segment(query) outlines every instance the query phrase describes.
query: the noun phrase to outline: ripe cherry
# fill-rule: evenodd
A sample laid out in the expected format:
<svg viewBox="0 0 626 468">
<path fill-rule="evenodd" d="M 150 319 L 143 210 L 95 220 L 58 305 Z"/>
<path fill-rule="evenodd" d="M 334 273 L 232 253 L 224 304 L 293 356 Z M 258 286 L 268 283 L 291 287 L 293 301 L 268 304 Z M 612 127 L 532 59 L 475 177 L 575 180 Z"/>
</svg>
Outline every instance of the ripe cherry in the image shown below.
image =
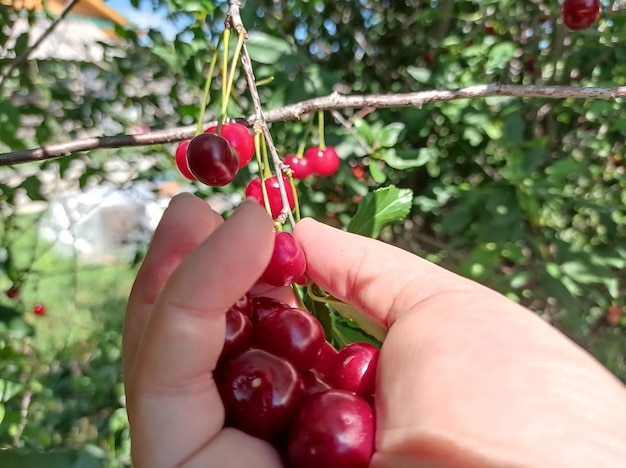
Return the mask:
<svg viewBox="0 0 626 468">
<path fill-rule="evenodd" d="M 291 465 L 300 468 L 368 468 L 374 449 L 375 422 L 372 407 L 359 396 L 344 390 L 332 389 L 316 393 L 307 398 L 292 424 L 288 442 L 288 459 Z"/>
<path fill-rule="evenodd" d="M 564 1 L 561 7 L 561 14 L 564 25 L 572 30 L 581 30 L 589 28 L 598 21 L 601 13 L 601 5 L 600 0 L 564 0 Z"/>
<path fill-rule="evenodd" d="M 277 232 L 276 235 L 273 253 L 269 263 L 261 277 L 267 283 L 274 286 L 286 286 L 298 279 L 306 272 L 306 259 L 303 250 L 291 233 L 282 231 L 284 232 Z"/>
<path fill-rule="evenodd" d="M 271 313 L 277 310 L 282 310 L 287 309 L 292 307 L 285 302 L 279 300 L 274 298 L 266 297 L 259 296 L 252 299 L 252 322 L 256 325 L 262 318 Z"/>
<path fill-rule="evenodd" d="M 338 355 L 338 351 L 327 341 L 325 341 L 321 352 L 318 360 L 314 367 L 320 372 L 325 375 L 328 375 Z"/>
<path fill-rule="evenodd" d="M 334 147 L 329 146 L 324 149 L 317 147 L 311 147 L 306 150 L 304 156 L 309 162 L 313 174 L 324 176 L 330 176 L 336 172 L 340 164 L 340 159 Z"/>
<path fill-rule="evenodd" d="M 44 305 L 38 303 L 33 306 L 33 313 L 36 315 L 45 315 L 46 311 L 46 309 Z"/>
<path fill-rule="evenodd" d="M 260 319 L 255 325 L 253 341 L 254 346 L 289 360 L 298 370 L 303 371 L 311 368 L 318 362 L 325 340 L 324 331 L 319 321 L 309 313 L 297 308 L 291 308 L 282 310 L 277 310 Z"/>
<path fill-rule="evenodd" d="M 272 176 L 264 180 L 272 217 L 275 218 L 279 216 L 282 210 L 283 206 L 278 180 L 276 176 Z M 261 179 L 257 177 L 251 180 L 246 187 L 245 194 L 246 197 L 252 197 L 257 200 L 260 204 L 264 206 L 264 200 L 261 185 Z M 291 186 L 288 179 L 282 174 L 283 182 L 285 187 L 290 209 L 295 208 L 295 203 Z"/>
<path fill-rule="evenodd" d="M 271 440 L 281 435 L 290 423 L 300 405 L 304 395 L 301 378 L 295 368 L 286 360 L 262 350 L 252 348 L 227 361 L 216 374 L 216 382 L 225 408 L 227 425 L 241 430 L 251 435 L 267 440 Z"/>
<path fill-rule="evenodd" d="M 333 387 L 357 393 L 365 398 L 371 398 L 375 391 L 376 374 L 379 352 L 378 348 L 368 343 L 362 342 L 356 342 L 347 345 L 339 351 L 332 365 L 328 375 L 329 380 Z"/>
<path fill-rule="evenodd" d="M 215 187 L 227 185 L 234 179 L 238 171 L 239 166 L 239 162 L 237 154 L 233 148 L 225 138 L 213 133 L 205 133 L 197 136 L 191 140 L 187 149 L 187 162 L 190 171 L 195 178 L 206 185 Z"/>
<path fill-rule="evenodd" d="M 14 285 L 5 291 L 6 298 L 7 297 L 14 300 L 18 299 L 20 295 L 20 291 L 18 286 Z"/>
<path fill-rule="evenodd" d="M 252 297 L 248 291 L 242 296 L 230 307 L 239 311 L 249 318 L 252 314 Z"/>
<path fill-rule="evenodd" d="M 309 369 L 301 373 L 301 378 L 303 383 L 304 391 L 306 396 L 310 396 L 316 393 L 331 389 L 331 386 L 322 374 L 314 369 Z"/>
<path fill-rule="evenodd" d="M 227 356 L 243 350 L 249 345 L 252 335 L 252 324 L 248 316 L 244 315 L 241 311 L 233 307 L 231 307 L 226 314 L 226 327 L 224 347 L 222 352 L 222 356 Z"/>
<path fill-rule="evenodd" d="M 294 154 L 290 154 L 285 157 L 284 163 L 289 166 L 293 173 L 293 178 L 303 180 L 311 174 L 311 164 L 309 159 L 304 158 L 299 158 Z"/>
<path fill-rule="evenodd" d="M 237 153 L 239 160 L 239 167 L 240 169 L 247 165 L 254 155 L 254 137 L 246 126 L 238 123 L 226 123 L 221 126 L 220 135 L 228 141 Z M 204 133 L 215 133 L 217 126 L 211 126 Z"/>
<path fill-rule="evenodd" d="M 190 180 L 194 181 L 197 180 L 191 172 L 188 165 L 187 158 L 187 149 L 191 140 L 187 140 L 180 143 L 177 147 L 175 153 L 175 162 L 177 167 L 183 176 Z"/>
</svg>

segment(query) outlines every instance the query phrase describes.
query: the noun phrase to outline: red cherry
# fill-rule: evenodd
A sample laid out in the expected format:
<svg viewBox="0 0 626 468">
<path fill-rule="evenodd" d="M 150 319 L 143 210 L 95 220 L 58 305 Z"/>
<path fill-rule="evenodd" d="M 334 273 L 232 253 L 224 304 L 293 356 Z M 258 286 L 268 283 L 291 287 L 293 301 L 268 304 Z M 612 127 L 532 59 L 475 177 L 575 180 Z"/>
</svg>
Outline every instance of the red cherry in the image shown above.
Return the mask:
<svg viewBox="0 0 626 468">
<path fill-rule="evenodd" d="M 249 292 L 246 292 L 243 296 L 236 301 L 231 308 L 239 311 L 249 318 L 252 314 L 252 298 Z"/>
<path fill-rule="evenodd" d="M 274 298 L 266 297 L 259 297 L 261 296 L 252 298 L 252 322 L 256 325 L 262 318 L 271 313 L 277 310 L 282 310 L 292 308 L 289 304 Z"/>
<path fill-rule="evenodd" d="M 217 187 L 226 185 L 234 179 L 238 171 L 239 160 L 236 152 L 225 138 L 213 133 L 206 133 L 196 136 L 191 140 L 187 149 L 187 161 L 190 172 L 196 177 L 196 179 L 206 185 Z"/>
<path fill-rule="evenodd" d="M 318 361 L 315 365 L 315 369 L 325 375 L 329 375 L 330 370 L 334 363 L 337 358 L 338 352 L 328 341 L 325 341 L 324 345 L 320 354 Z"/>
<path fill-rule="evenodd" d="M 369 343 L 361 342 L 356 342 L 347 345 L 339 351 L 329 372 L 328 377 L 333 387 L 353 392 L 358 394 L 365 398 L 370 398 L 375 391 L 376 372 L 379 354 L 379 349 Z"/>
<path fill-rule="evenodd" d="M 316 393 L 307 398 L 292 424 L 288 442 L 288 458 L 291 466 L 302 468 L 368 468 L 374 450 L 375 421 L 372 408 L 366 401 L 353 393 L 341 390 L 332 389 Z"/>
<path fill-rule="evenodd" d="M 251 435 L 267 440 L 271 440 L 282 434 L 288 427 L 304 396 L 301 378 L 295 368 L 286 360 L 262 350 L 252 348 L 227 361 L 216 374 L 216 381 L 226 412 L 226 424 L 241 430 Z"/>
<path fill-rule="evenodd" d="M 290 308 L 272 312 L 261 319 L 255 324 L 253 340 L 253 346 L 289 360 L 298 370 L 302 371 L 313 367 L 319 359 L 325 340 L 324 331 L 319 321 L 309 313 L 297 308 Z"/>
<path fill-rule="evenodd" d="M 323 176 L 330 176 L 336 172 L 340 164 L 340 159 L 334 147 L 327 147 L 323 150 L 318 147 L 311 147 L 305 151 L 304 158 L 306 158 L 311 166 L 312 173 Z"/>
<path fill-rule="evenodd" d="M 310 160 L 305 158 L 298 158 L 297 155 L 292 154 L 285 156 L 284 163 L 289 166 L 293 173 L 293 178 L 303 180 L 311 174 L 311 167 Z"/>
<path fill-rule="evenodd" d="M 601 13 L 601 4 L 599 0 L 564 0 L 564 1 L 561 7 L 561 14 L 564 25 L 572 30 L 581 30 L 589 28 L 598 21 Z"/>
<path fill-rule="evenodd" d="M 327 382 L 324 376 L 319 372 L 314 369 L 309 369 L 301 373 L 301 378 L 303 383 L 304 391 L 306 396 L 310 396 L 316 393 L 331 389 L 331 385 Z"/>
<path fill-rule="evenodd" d="M 42 304 L 35 304 L 33 307 L 33 313 L 36 315 L 45 315 L 46 311 L 46 309 L 44 305 Z"/>
<path fill-rule="evenodd" d="M 303 275 L 306 270 L 306 259 L 303 250 L 291 233 L 282 231 L 284 232 L 277 232 L 276 235 L 273 253 L 269 263 L 262 275 L 262 279 L 269 284 L 275 286 L 286 286 L 292 283 Z"/>
<path fill-rule="evenodd" d="M 191 172 L 188 165 L 187 158 L 187 149 L 191 140 L 185 140 L 178 145 L 175 152 L 175 162 L 178 168 L 182 175 L 188 179 L 193 181 L 197 180 Z"/>
<path fill-rule="evenodd" d="M 226 312 L 226 324 L 225 341 L 222 356 L 230 355 L 243 350 L 248 346 L 252 336 L 252 324 L 249 318 L 237 309 L 232 307 Z"/>
<path fill-rule="evenodd" d="M 264 180 L 271 212 L 273 218 L 277 218 L 280 214 L 283 206 L 277 177 L 273 176 Z M 245 192 L 245 197 L 252 197 L 257 200 L 260 204 L 264 206 L 264 201 L 260 178 L 255 178 L 250 181 L 247 186 Z M 292 209 L 295 207 L 295 203 L 291 186 L 288 179 L 283 174 L 282 176 L 290 208 Z"/>
<path fill-rule="evenodd" d="M 238 123 L 227 123 L 222 125 L 220 133 L 231 145 L 237 153 L 239 160 L 239 167 L 240 169 L 247 165 L 252 158 L 255 150 L 254 145 L 254 137 L 247 127 Z M 214 133 L 218 126 L 211 126 L 204 133 Z"/>
<path fill-rule="evenodd" d="M 7 297 L 14 300 L 18 299 L 20 295 L 20 291 L 18 287 L 14 285 L 5 291 L 6 298 Z"/>
</svg>

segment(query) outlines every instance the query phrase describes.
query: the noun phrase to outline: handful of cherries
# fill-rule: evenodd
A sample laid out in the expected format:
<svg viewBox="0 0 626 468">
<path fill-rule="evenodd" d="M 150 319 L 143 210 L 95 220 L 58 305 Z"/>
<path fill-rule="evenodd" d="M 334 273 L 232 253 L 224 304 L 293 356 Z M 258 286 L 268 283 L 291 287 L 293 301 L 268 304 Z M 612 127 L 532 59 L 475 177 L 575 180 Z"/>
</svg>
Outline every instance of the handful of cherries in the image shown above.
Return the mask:
<svg viewBox="0 0 626 468">
<path fill-rule="evenodd" d="M 374 450 L 375 420 L 373 405 L 376 371 L 379 349 L 366 342 L 351 343 L 337 352 L 325 339 L 321 324 L 310 314 L 271 297 L 252 297 L 247 293 L 226 313 L 226 332 L 224 348 L 215 373 L 215 378 L 226 412 L 226 424 L 269 442 L 278 450 L 288 467 L 360 468 L 368 466 Z"/>
</svg>

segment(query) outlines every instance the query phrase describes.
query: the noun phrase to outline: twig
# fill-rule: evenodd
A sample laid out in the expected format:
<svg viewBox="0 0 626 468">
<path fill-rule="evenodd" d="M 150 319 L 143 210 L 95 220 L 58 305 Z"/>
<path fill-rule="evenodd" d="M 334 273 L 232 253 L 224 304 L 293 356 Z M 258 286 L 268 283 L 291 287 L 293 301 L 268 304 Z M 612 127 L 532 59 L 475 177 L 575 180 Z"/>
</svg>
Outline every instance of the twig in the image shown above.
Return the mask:
<svg viewBox="0 0 626 468">
<path fill-rule="evenodd" d="M 282 175 L 284 166 L 279 156 L 269 129 L 266 118 L 263 112 L 260 98 L 257 87 L 251 60 L 247 48 L 244 43 L 241 52 L 241 59 L 242 69 L 246 79 L 251 96 L 255 113 L 255 117 L 254 126 L 261 129 L 269 149 L 277 178 L 283 208 L 281 212 L 281 216 L 287 216 L 292 226 L 296 224 L 291 211 L 286 189 Z M 240 12 L 240 4 L 239 0 L 229 0 L 229 10 L 226 21 L 226 26 L 234 28 L 238 35 L 248 36 L 241 19 Z"/>
<path fill-rule="evenodd" d="M 20 412 L 20 421 L 14 436 L 13 439 L 13 445 L 16 446 L 18 445 L 22 435 L 27 423 L 28 414 L 31 401 L 32 393 L 31 391 L 26 391 L 22 399 L 22 402 Z"/>
<path fill-rule="evenodd" d="M 465 99 L 495 97 L 541 98 L 554 99 L 591 99 L 612 100 L 626 97 L 626 86 L 602 88 L 597 87 L 537 86 L 504 85 L 495 83 L 450 90 L 433 90 L 407 93 L 359 95 L 347 96 L 334 93 L 323 97 L 311 99 L 266 112 L 262 114 L 266 123 L 271 123 L 298 120 L 303 116 L 322 110 L 334 110 L 357 109 L 368 107 L 377 108 L 391 108 L 410 107 L 421 108 L 424 104 Z M 93 149 L 148 145 L 177 142 L 194 137 L 196 126 L 191 125 L 137 135 L 126 135 L 89 138 L 45 146 L 29 150 L 0 154 L 0 166 L 51 159 Z M 241 123 L 253 127 L 256 120 L 255 115 L 237 120 Z M 210 122 L 206 125 L 216 125 L 218 122 Z"/>
<path fill-rule="evenodd" d="M 80 0 L 70 0 L 70 2 L 65 6 L 61 12 L 35 42 L 35 43 L 26 49 L 25 49 L 23 53 L 17 57 L 9 64 L 0 77 L 0 89 L 1 89 L 5 81 L 16 68 L 24 63 L 28 58 L 54 30 L 58 25 L 67 15 L 78 2 Z"/>
</svg>

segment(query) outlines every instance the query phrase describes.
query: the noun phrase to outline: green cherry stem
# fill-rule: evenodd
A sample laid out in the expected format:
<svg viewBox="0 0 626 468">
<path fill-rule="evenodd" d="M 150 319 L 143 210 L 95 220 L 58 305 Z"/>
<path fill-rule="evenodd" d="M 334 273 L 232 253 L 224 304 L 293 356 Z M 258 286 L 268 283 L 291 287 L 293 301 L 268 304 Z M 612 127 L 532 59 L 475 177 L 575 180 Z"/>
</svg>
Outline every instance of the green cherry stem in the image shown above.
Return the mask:
<svg viewBox="0 0 626 468">
<path fill-rule="evenodd" d="M 264 169 L 263 176 L 265 179 L 269 179 L 272 175 L 272 173 L 270 167 L 269 158 L 267 148 L 266 140 L 263 138 L 261 141 L 261 145 L 262 157 Z"/>
<path fill-rule="evenodd" d="M 230 36 L 231 31 L 230 28 L 226 28 L 223 33 L 224 37 L 224 47 L 222 61 L 221 69 L 222 81 L 222 103 L 226 101 L 227 99 L 226 89 L 225 89 L 227 81 L 228 65 L 228 59 Z M 221 125 L 222 123 L 220 118 L 218 125 L 217 134 L 221 129 Z"/>
<path fill-rule="evenodd" d="M 200 111 L 197 124 L 196 135 L 202 133 L 203 122 L 206 109 L 209 103 L 209 96 L 212 79 L 216 64 L 220 48 L 223 41 L 223 33 L 219 38 L 215 49 L 212 55 L 208 73 L 206 77 L 202 101 L 200 107 Z"/>
<path fill-rule="evenodd" d="M 296 223 L 301 220 L 300 215 L 301 217 L 300 212 L 298 194 L 297 189 L 291 171 L 290 172 L 289 170 L 287 175 L 290 185 L 294 199 L 295 215 L 294 214 Z"/>
<path fill-rule="evenodd" d="M 261 181 L 261 188 L 263 196 L 264 205 L 268 213 L 272 218 L 272 214 L 267 191 L 264 181 L 266 180 L 263 174 L 263 163 L 261 159 L 261 143 L 262 135 L 255 131 L 254 135 L 255 153 L 256 158 L 259 172 L 259 176 Z"/>
<path fill-rule="evenodd" d="M 230 98 L 231 93 L 235 77 L 235 74 L 240 54 L 245 40 L 245 36 L 242 32 L 238 35 L 238 39 L 233 59 L 231 63 L 230 71 L 227 80 L 225 84 L 225 90 L 222 102 L 221 112 L 218 125 L 222 126 L 225 121 L 227 114 L 228 99 Z"/>
<path fill-rule="evenodd" d="M 302 140 L 298 147 L 298 149 L 296 153 L 296 157 L 299 159 L 302 159 L 304 154 L 305 146 L 306 148 L 306 142 Z"/>
<path fill-rule="evenodd" d="M 318 135 L 319 141 L 318 145 L 321 150 L 325 150 L 326 149 L 324 133 L 324 111 L 318 111 Z"/>
</svg>

